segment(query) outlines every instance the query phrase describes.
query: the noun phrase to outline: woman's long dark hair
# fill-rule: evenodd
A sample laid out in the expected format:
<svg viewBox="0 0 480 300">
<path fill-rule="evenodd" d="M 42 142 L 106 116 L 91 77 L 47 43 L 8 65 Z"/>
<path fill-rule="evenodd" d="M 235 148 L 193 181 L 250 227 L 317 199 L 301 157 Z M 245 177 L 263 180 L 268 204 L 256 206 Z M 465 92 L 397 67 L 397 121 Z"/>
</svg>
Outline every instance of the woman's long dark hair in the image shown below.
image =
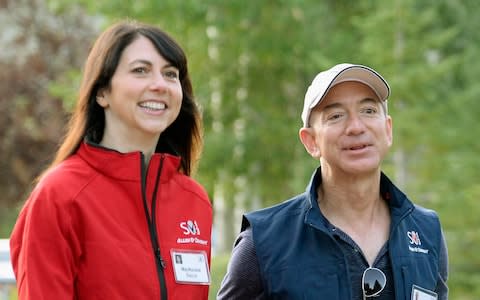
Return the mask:
<svg viewBox="0 0 480 300">
<path fill-rule="evenodd" d="M 187 61 L 184 51 L 168 34 L 156 27 L 134 21 L 122 21 L 109 27 L 98 37 L 93 46 L 86 61 L 76 107 L 70 120 L 67 132 L 59 148 L 53 161 L 47 170 L 55 166 L 76 152 L 82 140 L 86 137 L 93 142 L 98 143 L 102 140 L 105 126 L 105 117 L 103 108 L 96 101 L 97 92 L 102 89 L 110 89 L 111 80 L 119 63 L 120 58 L 125 48 L 141 36 L 148 38 L 154 45 L 160 55 L 178 69 L 183 95 L 180 113 L 176 119 L 161 135 L 156 147 L 156 152 L 170 153 L 181 157 L 180 171 L 187 175 L 191 174 L 199 158 L 203 144 L 201 113 L 194 99 L 192 86 L 187 67 Z"/>
</svg>

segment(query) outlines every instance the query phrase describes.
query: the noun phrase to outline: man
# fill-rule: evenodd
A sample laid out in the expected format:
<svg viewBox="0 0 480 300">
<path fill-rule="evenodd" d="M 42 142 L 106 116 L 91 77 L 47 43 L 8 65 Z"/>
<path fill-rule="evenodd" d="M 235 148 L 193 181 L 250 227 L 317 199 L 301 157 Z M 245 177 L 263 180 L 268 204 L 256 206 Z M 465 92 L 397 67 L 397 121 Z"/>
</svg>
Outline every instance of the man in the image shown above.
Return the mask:
<svg viewBox="0 0 480 300">
<path fill-rule="evenodd" d="M 384 78 L 374 70 L 363 65 L 340 64 L 316 76 L 306 93 L 302 115 L 303 126 L 299 131 L 300 140 L 310 155 L 320 161 L 320 167 L 315 171 L 305 192 L 281 204 L 244 215 L 242 230 L 235 244 L 230 262 L 217 299 L 341 299 L 406 299 L 448 299 L 448 289 L 446 283 L 448 272 L 448 261 L 446 245 L 439 220 L 435 212 L 413 204 L 381 171 L 381 163 L 392 144 L 392 120 L 387 111 L 387 99 L 391 91 Z"/>
</svg>

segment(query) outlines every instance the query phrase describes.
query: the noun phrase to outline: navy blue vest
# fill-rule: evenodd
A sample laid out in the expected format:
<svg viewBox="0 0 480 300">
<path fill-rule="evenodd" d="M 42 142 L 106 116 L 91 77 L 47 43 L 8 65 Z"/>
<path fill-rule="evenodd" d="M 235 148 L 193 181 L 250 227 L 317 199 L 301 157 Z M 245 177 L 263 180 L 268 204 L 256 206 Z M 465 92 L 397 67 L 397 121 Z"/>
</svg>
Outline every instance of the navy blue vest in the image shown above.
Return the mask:
<svg viewBox="0 0 480 300">
<path fill-rule="evenodd" d="M 317 203 L 316 187 L 322 182 L 319 168 L 312 178 L 306 192 L 278 205 L 247 214 L 242 225 L 243 231 L 249 224 L 252 228 L 253 239 L 264 287 L 269 299 L 317 299 L 340 300 L 351 299 L 351 287 L 348 274 L 348 263 L 334 237 L 327 228 Z M 441 248 L 441 227 L 436 213 L 413 204 L 383 173 L 381 179 L 381 193 L 389 203 L 391 214 L 391 230 L 389 240 L 389 250 L 393 272 L 396 300 L 410 300 L 413 284 L 433 291 L 436 287 L 439 269 L 439 252 Z"/>
</svg>

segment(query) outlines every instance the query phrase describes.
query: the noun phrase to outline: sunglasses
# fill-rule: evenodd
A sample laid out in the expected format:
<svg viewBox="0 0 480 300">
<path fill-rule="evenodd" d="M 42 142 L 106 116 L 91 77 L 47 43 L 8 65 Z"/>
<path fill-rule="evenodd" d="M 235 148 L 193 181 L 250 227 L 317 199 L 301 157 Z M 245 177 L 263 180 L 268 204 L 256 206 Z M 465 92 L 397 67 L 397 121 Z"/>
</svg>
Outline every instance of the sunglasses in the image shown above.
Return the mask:
<svg viewBox="0 0 480 300">
<path fill-rule="evenodd" d="M 362 287 L 364 298 L 378 296 L 385 287 L 386 283 L 386 276 L 381 270 L 377 268 L 373 268 L 369 267 L 364 272 L 362 278 Z"/>
</svg>

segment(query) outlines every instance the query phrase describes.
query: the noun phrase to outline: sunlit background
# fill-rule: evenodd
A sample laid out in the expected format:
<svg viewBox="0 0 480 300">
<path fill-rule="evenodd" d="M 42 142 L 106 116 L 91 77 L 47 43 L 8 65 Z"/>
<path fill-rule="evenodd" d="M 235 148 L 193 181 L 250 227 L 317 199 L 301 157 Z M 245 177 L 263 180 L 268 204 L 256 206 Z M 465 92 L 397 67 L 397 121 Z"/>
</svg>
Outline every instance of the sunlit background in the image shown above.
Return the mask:
<svg viewBox="0 0 480 300">
<path fill-rule="evenodd" d="M 303 191 L 316 164 L 305 151 L 298 138 L 303 97 L 307 87 L 316 73 L 340 62 L 351 62 L 369 65 L 386 77 L 392 88 L 388 109 L 394 120 L 394 145 L 383 169 L 416 203 L 436 210 L 441 218 L 449 247 L 450 267 L 450 299 L 480 299 L 480 201 L 480 128 L 479 124 L 480 106 L 480 17 L 480 2 L 475 0 L 400 0 L 382 1 L 360 0 L 151 0 L 147 1 L 87 0 L 72 1 L 68 0 L 0 0 L 0 177 L 0 238 L 8 238 L 19 209 L 32 187 L 32 181 L 52 158 L 65 127 L 65 122 L 75 100 L 83 62 L 96 35 L 115 20 L 129 18 L 156 24 L 171 34 L 187 52 L 196 97 L 203 110 L 205 144 L 201 162 L 194 176 L 208 191 L 215 209 L 214 221 L 211 299 L 213 299 L 226 267 L 234 238 L 238 232 L 242 213 L 277 203 Z M 3 293 L 5 284 L 0 281 L 0 299 L 15 299 L 14 292 Z"/>
</svg>

